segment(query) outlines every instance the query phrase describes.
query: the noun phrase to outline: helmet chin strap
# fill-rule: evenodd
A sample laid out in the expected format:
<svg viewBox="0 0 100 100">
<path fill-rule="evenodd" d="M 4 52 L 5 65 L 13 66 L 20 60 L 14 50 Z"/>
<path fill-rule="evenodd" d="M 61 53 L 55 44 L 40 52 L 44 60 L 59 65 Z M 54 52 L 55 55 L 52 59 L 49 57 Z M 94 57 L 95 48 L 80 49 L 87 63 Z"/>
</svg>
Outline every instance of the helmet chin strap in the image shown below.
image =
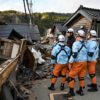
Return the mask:
<svg viewBox="0 0 100 100">
<path fill-rule="evenodd" d="M 64 41 L 60 41 L 58 42 L 64 43 Z"/>
</svg>

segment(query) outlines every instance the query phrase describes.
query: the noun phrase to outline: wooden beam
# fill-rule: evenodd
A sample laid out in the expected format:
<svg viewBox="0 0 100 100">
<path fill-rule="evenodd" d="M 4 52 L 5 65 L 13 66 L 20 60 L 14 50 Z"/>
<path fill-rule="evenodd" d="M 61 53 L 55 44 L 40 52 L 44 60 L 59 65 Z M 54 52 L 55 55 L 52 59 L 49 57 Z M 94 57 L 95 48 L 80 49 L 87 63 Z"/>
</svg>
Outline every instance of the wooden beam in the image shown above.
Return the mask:
<svg viewBox="0 0 100 100">
<path fill-rule="evenodd" d="M 15 58 L 11 59 L 8 60 L 1 65 L 0 66 L 0 87 L 4 84 L 9 77 L 12 72 L 16 67 L 18 64 L 19 62 L 20 64 L 19 60 L 20 61 L 23 55 L 23 51 L 24 53 L 23 49 L 25 49 L 26 45 L 25 40 L 22 40 L 19 52 L 17 56 Z"/>
<path fill-rule="evenodd" d="M 1 37 L 3 38 L 0 37 L 0 41 L 8 42 L 13 43 L 11 42 L 19 44 L 22 43 L 20 41 L 16 41 L 5 38 Z"/>
<path fill-rule="evenodd" d="M 10 75 L 11 73 L 14 69 L 15 67 L 16 69 L 16 65 L 19 63 L 17 63 L 19 58 L 19 54 L 15 59 L 13 59 L 9 62 L 6 64 L 1 65 L 2 69 L 1 71 L 0 69 L 0 87 L 3 85 Z"/>
</svg>

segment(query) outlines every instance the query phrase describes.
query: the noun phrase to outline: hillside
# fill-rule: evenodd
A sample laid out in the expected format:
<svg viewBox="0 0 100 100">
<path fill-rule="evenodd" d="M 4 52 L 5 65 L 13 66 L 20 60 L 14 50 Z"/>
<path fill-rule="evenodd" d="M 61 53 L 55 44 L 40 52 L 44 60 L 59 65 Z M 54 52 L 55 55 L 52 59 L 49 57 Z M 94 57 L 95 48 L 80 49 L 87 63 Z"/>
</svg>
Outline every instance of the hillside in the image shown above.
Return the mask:
<svg viewBox="0 0 100 100">
<path fill-rule="evenodd" d="M 51 12 L 50 13 L 46 12 L 47 13 L 33 13 L 32 16 L 32 22 L 33 22 L 38 25 L 39 29 L 41 34 L 43 34 L 46 29 L 53 26 L 54 23 L 60 23 L 64 24 L 67 19 L 72 15 L 68 13 L 68 14 L 57 13 Z M 7 24 L 10 23 L 17 23 L 15 24 L 22 23 L 29 23 L 29 16 L 26 16 L 26 14 L 12 10 L 8 10 L 10 11 L 4 11 L 0 12 L 0 24 L 7 23 Z"/>
</svg>

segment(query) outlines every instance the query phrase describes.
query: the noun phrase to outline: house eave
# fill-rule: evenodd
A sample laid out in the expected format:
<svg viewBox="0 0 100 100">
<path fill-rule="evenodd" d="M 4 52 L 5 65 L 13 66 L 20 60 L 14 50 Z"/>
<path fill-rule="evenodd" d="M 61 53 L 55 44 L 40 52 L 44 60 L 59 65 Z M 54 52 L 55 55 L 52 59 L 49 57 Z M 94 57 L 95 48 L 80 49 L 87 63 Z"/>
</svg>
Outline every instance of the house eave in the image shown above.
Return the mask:
<svg viewBox="0 0 100 100">
<path fill-rule="evenodd" d="M 74 18 L 80 14 L 85 17 L 91 22 L 92 22 L 93 18 L 92 16 L 89 16 L 89 14 L 82 10 L 78 10 L 80 11 L 77 11 L 73 14 L 71 18 L 69 18 L 69 20 L 63 25 L 66 26 L 71 22 L 72 22 Z"/>
</svg>

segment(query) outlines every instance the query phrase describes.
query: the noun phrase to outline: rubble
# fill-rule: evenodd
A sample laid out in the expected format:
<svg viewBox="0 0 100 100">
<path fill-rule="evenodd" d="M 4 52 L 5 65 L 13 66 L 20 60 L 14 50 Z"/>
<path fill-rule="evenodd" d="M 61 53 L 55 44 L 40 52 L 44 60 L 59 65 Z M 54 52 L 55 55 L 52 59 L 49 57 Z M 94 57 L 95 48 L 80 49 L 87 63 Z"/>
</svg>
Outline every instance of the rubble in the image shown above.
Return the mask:
<svg viewBox="0 0 100 100">
<path fill-rule="evenodd" d="M 40 66 L 38 66 L 38 70 L 37 68 L 36 73 L 40 75 L 42 79 L 43 78 L 48 78 L 52 76 L 52 72 L 53 66 L 49 64 L 44 63 L 46 64 L 42 65 L 42 67 Z"/>
<path fill-rule="evenodd" d="M 17 76 L 17 80 L 23 83 L 27 82 L 28 81 L 39 79 L 46 78 L 50 78 L 52 74 L 52 72 L 53 66 L 51 65 L 50 58 L 50 49 L 52 49 L 48 46 L 42 47 L 42 45 L 40 46 L 36 45 L 36 46 L 35 50 L 33 47 L 32 50 L 33 54 L 34 52 L 35 62 L 33 69 L 32 69 L 25 67 L 22 63 L 19 67 L 19 69 L 17 73 L 18 75 Z M 41 50 L 42 53 L 40 53 Z M 37 51 L 38 49 L 38 53 Z"/>
<path fill-rule="evenodd" d="M 38 79 L 49 78 L 53 75 L 52 74 L 53 67 L 50 63 L 50 59 L 48 60 L 43 64 L 42 65 L 38 64 L 37 66 L 38 66 L 35 70 L 34 72 L 32 69 L 27 68 L 24 66 L 20 66 L 18 72 L 17 71 L 18 76 L 17 74 L 17 80 L 21 82 L 21 83 L 25 83 L 25 82 Z"/>
<path fill-rule="evenodd" d="M 56 38 L 60 33 L 61 35 L 61 30 L 55 25 L 51 28 L 47 29 L 47 30 L 44 37 L 41 38 L 41 43 L 43 44 L 47 44 L 52 45 L 54 42 Z"/>
<path fill-rule="evenodd" d="M 37 61 L 37 63 L 41 64 L 44 63 L 45 63 L 45 61 L 42 57 L 41 52 L 39 50 L 37 51 L 33 48 L 32 47 L 32 52 L 34 56 Z"/>
<path fill-rule="evenodd" d="M 28 82 L 28 84 L 27 85 L 18 83 L 15 85 L 11 80 L 7 83 L 9 84 L 9 88 L 14 99 L 15 100 L 31 100 L 28 98 L 32 97 L 33 94 L 29 87 L 30 85 L 32 89 L 32 84 L 29 84 L 32 82 Z M 31 99 L 34 100 L 36 99 Z"/>
</svg>

